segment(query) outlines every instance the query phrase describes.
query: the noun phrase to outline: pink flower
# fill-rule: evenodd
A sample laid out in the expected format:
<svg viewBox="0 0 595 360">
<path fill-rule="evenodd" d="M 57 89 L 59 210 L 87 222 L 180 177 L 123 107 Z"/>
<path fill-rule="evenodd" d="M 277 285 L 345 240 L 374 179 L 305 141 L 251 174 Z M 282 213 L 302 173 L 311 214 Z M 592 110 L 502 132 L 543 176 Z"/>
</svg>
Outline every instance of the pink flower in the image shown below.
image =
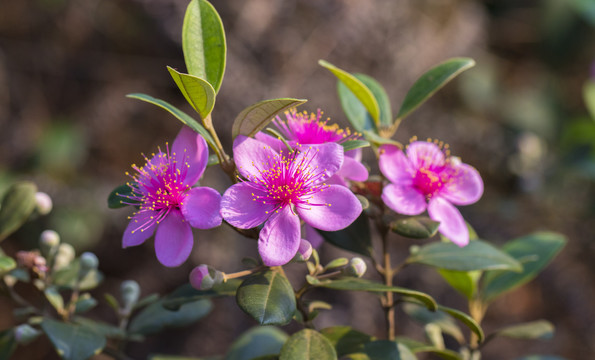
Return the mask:
<svg viewBox="0 0 595 360">
<path fill-rule="evenodd" d="M 457 245 L 464 246 L 468 244 L 469 238 L 468 229 L 462 215 L 453 205 L 468 205 L 478 201 L 483 192 L 483 183 L 478 171 L 469 165 L 462 163 L 458 157 L 451 157 L 444 153 L 438 145 L 428 142 L 417 141 L 410 144 L 406 150 L 406 155 L 397 147 L 393 145 L 384 145 L 380 147 L 379 167 L 382 173 L 391 183 L 383 188 L 382 198 L 386 205 L 398 213 L 406 215 L 418 215 L 427 209 L 431 219 L 440 222 L 439 231 Z"/>
<path fill-rule="evenodd" d="M 260 141 L 239 135 L 234 142 L 234 161 L 243 180 L 237 184 L 231 186 L 224 194 L 221 201 L 221 216 L 233 226 L 244 229 L 256 227 L 264 223 L 258 242 L 259 252 L 265 264 L 269 266 L 283 265 L 290 261 L 298 251 L 301 242 L 300 231 L 300 218 L 306 223 L 316 228 L 328 231 L 335 231 L 347 227 L 358 217 L 362 210 L 361 204 L 350 190 L 342 186 L 324 183 L 340 169 L 343 163 L 343 148 L 336 143 L 302 146 L 290 153 L 280 153 Z"/>
<path fill-rule="evenodd" d="M 188 127 L 183 127 L 174 142 L 170 152 L 169 146 L 165 152 L 160 151 L 150 159 L 145 157 L 146 163 L 143 167 L 131 166 L 137 172 L 132 177 L 133 181 L 127 184 L 132 190 L 132 195 L 125 196 L 131 205 L 140 206 L 133 216 L 123 235 L 123 248 L 139 245 L 155 233 L 155 249 L 158 260 L 164 265 L 170 267 L 180 266 L 189 256 L 193 246 L 193 237 L 191 227 L 202 229 L 209 229 L 220 225 L 222 221 L 219 211 L 221 195 L 215 190 L 208 187 L 192 187 L 199 179 L 205 170 L 208 160 L 208 148 L 204 139 Z"/>
</svg>

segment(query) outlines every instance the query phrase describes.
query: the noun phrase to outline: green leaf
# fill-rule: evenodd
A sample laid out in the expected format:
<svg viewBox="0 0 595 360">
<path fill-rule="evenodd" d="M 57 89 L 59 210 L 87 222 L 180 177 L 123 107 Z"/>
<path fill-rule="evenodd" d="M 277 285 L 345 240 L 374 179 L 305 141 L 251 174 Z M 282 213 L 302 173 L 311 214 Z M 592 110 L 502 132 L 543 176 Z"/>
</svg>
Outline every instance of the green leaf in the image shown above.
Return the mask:
<svg viewBox="0 0 595 360">
<path fill-rule="evenodd" d="M 341 82 L 350 90 L 363 105 L 374 121 L 374 122 L 378 128 L 380 125 L 380 110 L 379 105 L 371 90 L 361 81 L 353 75 L 339 68 L 324 60 L 319 60 L 319 64 L 333 73 L 338 79 Z"/>
<path fill-rule="evenodd" d="M 106 345 L 106 338 L 103 336 L 90 330 L 84 326 L 64 323 L 47 318 L 42 321 L 41 326 L 62 359 L 69 360 L 84 360 L 89 358 L 94 355 L 99 354 Z"/>
<path fill-rule="evenodd" d="M 34 210 L 36 205 L 35 196 L 37 189 L 36 185 L 31 182 L 24 181 L 18 182 L 9 187 L 5 193 L 0 206 L 0 242 L 22 226 Z"/>
<path fill-rule="evenodd" d="M 0 360 L 10 360 L 13 354 L 17 347 L 16 341 L 14 337 L 14 333 L 12 329 L 7 329 L 9 330 L 0 331 Z"/>
<path fill-rule="evenodd" d="M 127 97 L 139 100 L 153 104 L 160 107 L 165 110 L 169 112 L 173 115 L 184 124 L 189 127 L 193 130 L 201 135 L 207 142 L 212 149 L 216 151 L 216 146 L 214 141 L 212 137 L 204 127 L 194 119 L 184 112 L 180 110 L 174 106 L 164 101 L 145 94 L 137 93 L 129 94 L 128 93 Z"/>
<path fill-rule="evenodd" d="M 502 271 L 491 271 L 486 273 L 482 282 L 481 295 L 485 302 L 489 302 L 501 295 L 522 285 L 533 279 L 561 250 L 564 246 L 566 242 L 566 238 L 562 235 L 550 232 L 538 232 L 511 241 L 504 245 L 502 250 L 514 258 L 520 261 L 529 257 L 533 258 L 536 256 L 535 260 L 523 264 L 523 271 L 519 273 L 515 273 Z"/>
<path fill-rule="evenodd" d="M 226 60 L 226 43 L 223 25 L 219 16 L 213 6 L 208 2 L 204 0 L 192 0 L 188 6 L 185 15 L 182 31 L 182 44 L 185 62 L 189 74 L 207 80 L 212 86 L 216 93 L 218 92 L 224 75 Z"/>
<path fill-rule="evenodd" d="M 16 268 L 16 264 L 15 260 L 8 256 L 0 255 L 0 276 L 1 276 L 10 271 Z"/>
<path fill-rule="evenodd" d="M 583 88 L 583 99 L 592 119 L 595 120 L 595 82 L 592 80 L 587 80 L 584 85 Z"/>
<path fill-rule="evenodd" d="M 53 284 L 62 289 L 71 289 L 74 287 L 79 275 L 80 263 L 79 259 L 76 259 L 66 267 L 55 272 L 53 276 Z M 99 285 L 103 279 L 102 273 L 95 269 L 88 272 L 81 280 L 79 283 L 79 290 L 84 291 L 93 289 Z"/>
<path fill-rule="evenodd" d="M 336 268 L 345 266 L 349 264 L 349 259 L 342 257 L 340 258 L 338 258 L 331 261 L 323 268 L 323 272 L 325 272 L 331 269 L 335 269 Z"/>
<path fill-rule="evenodd" d="M 337 93 L 343 110 L 354 129 L 359 132 L 364 133 L 367 131 L 372 133 L 376 133 L 377 129 L 372 118 L 365 107 L 351 90 L 342 82 L 338 80 L 337 87 Z"/>
<path fill-rule="evenodd" d="M 357 73 L 353 75 L 364 84 L 372 93 L 378 104 L 379 108 L 379 122 L 381 127 L 391 127 L 393 119 L 392 116 L 392 112 L 389 98 L 383 86 L 373 78 L 367 75 Z"/>
<path fill-rule="evenodd" d="M 275 327 L 266 326 L 262 327 L 255 327 L 242 334 L 238 339 L 234 341 L 225 357 L 225 360 L 249 360 L 263 356 L 279 354 L 283 345 L 289 337 L 286 333 Z"/>
<path fill-rule="evenodd" d="M 355 149 L 359 148 L 368 147 L 370 146 L 370 142 L 363 140 L 349 140 L 342 143 L 341 144 L 343 147 L 344 151 L 354 150 Z"/>
<path fill-rule="evenodd" d="M 397 141 L 393 140 L 393 139 L 381 137 L 381 136 L 371 131 L 368 131 L 364 130 L 363 133 L 365 138 L 369 141 L 377 146 L 380 146 L 385 144 L 389 144 L 394 145 L 402 149 L 403 149 L 403 145 Z"/>
<path fill-rule="evenodd" d="M 171 310 L 177 310 L 181 305 L 198 300 L 226 296 L 235 296 L 236 292 L 242 281 L 239 279 L 231 279 L 226 282 L 214 285 L 210 290 L 196 290 L 189 284 L 182 285 L 169 295 L 162 300 L 164 307 Z"/>
<path fill-rule="evenodd" d="M 452 270 L 438 269 L 439 274 L 447 281 L 449 285 L 462 294 L 468 299 L 471 300 L 474 296 L 477 290 L 478 282 L 482 274 L 482 271 L 458 271 Z"/>
<path fill-rule="evenodd" d="M 549 339 L 553 337 L 554 333 L 554 326 L 549 321 L 544 320 L 540 320 L 516 325 L 504 328 L 497 331 L 489 337 L 496 336 L 500 336 L 519 339 Z"/>
<path fill-rule="evenodd" d="M 409 90 L 402 104 L 396 119 L 401 120 L 410 114 L 437 91 L 449 82 L 459 74 L 475 65 L 475 60 L 468 58 L 452 58 L 435 66 L 422 75 L 413 85 Z"/>
<path fill-rule="evenodd" d="M 287 278 L 280 272 L 270 270 L 265 272 L 254 274 L 244 280 L 238 289 L 236 295 L 236 300 L 240 308 L 255 319 L 260 325 L 285 325 L 290 322 L 296 310 L 296 301 L 294 291 Z"/>
<path fill-rule="evenodd" d="M 232 139 L 242 134 L 250 138 L 267 126 L 269 122 L 273 120 L 279 113 L 283 112 L 307 102 L 305 99 L 283 98 L 260 101 L 250 106 L 241 111 L 235 119 L 232 126 Z"/>
<path fill-rule="evenodd" d="M 127 338 L 125 330 L 119 328 L 110 324 L 106 323 L 100 321 L 92 320 L 88 318 L 77 316 L 74 320 L 75 323 L 82 326 L 90 331 L 105 337 L 108 338 L 123 339 Z"/>
<path fill-rule="evenodd" d="M 216 94 L 210 83 L 203 79 L 192 75 L 181 73 L 168 66 L 167 69 L 182 93 L 191 106 L 195 109 L 202 119 L 204 119 L 210 114 L 214 107 Z"/>
<path fill-rule="evenodd" d="M 83 294 L 79 296 L 79 298 L 76 303 L 75 312 L 75 314 L 80 314 L 88 311 L 95 307 L 97 304 L 97 300 L 94 298 L 88 293 L 83 293 Z"/>
<path fill-rule="evenodd" d="M 364 352 L 370 360 L 417 360 L 416 356 L 411 352 L 411 350 L 404 345 L 393 341 L 385 340 L 377 340 L 365 344 L 364 348 Z"/>
<path fill-rule="evenodd" d="M 304 329 L 292 335 L 282 347 L 279 360 L 337 360 L 337 355 L 331 343 L 322 335 L 316 331 L 311 329 Z"/>
<path fill-rule="evenodd" d="M 479 343 L 485 339 L 484 333 L 479 324 L 472 318 L 468 315 L 458 310 L 447 307 L 441 305 L 437 305 L 439 310 L 445 312 L 451 316 L 457 319 L 467 326 L 467 327 L 477 335 Z"/>
<path fill-rule="evenodd" d="M 402 344 L 411 350 L 415 354 L 419 353 L 428 352 L 432 353 L 443 359 L 448 360 L 463 360 L 460 354 L 454 351 L 446 349 L 440 349 L 432 345 L 417 341 L 404 337 L 397 337 L 396 339 L 397 343 Z"/>
<path fill-rule="evenodd" d="M 348 326 L 333 326 L 321 330 L 320 333 L 328 339 L 336 350 L 338 356 L 340 357 L 351 353 L 362 352 L 366 343 L 375 340 L 372 336 L 353 329 Z"/>
<path fill-rule="evenodd" d="M 493 270 L 498 269 L 515 271 L 519 272 L 523 269 L 521 264 L 506 253 L 499 250 L 486 242 L 479 240 L 474 240 L 464 247 L 460 247 L 451 242 L 437 242 L 420 247 L 419 251 L 412 255 L 407 260 L 408 263 L 420 263 L 444 269 L 460 271 L 485 270 Z"/>
<path fill-rule="evenodd" d="M 459 327 L 455 322 L 453 318 L 446 313 L 441 311 L 430 311 L 424 307 L 413 303 L 403 304 L 403 311 L 413 319 L 422 325 L 433 324 L 437 325 L 441 329 L 442 333 L 452 336 L 455 340 L 461 344 L 465 344 L 465 339 L 463 334 Z"/>
<path fill-rule="evenodd" d="M 437 233 L 440 222 L 434 221 L 427 217 L 419 216 L 411 217 L 394 221 L 391 225 L 391 230 L 394 232 L 406 237 L 418 239 L 423 239 L 433 237 Z"/>
<path fill-rule="evenodd" d="M 343 249 L 367 256 L 370 256 L 372 249 L 370 228 L 367 215 L 364 212 L 350 225 L 346 228 L 341 230 L 332 232 L 317 230 L 325 240 L 338 247 Z"/>
<path fill-rule="evenodd" d="M 134 203 L 134 201 L 127 197 L 133 195 L 133 190 L 128 184 L 124 184 L 117 187 L 109 194 L 108 199 L 108 207 L 112 209 L 123 208 L 129 205 L 123 203 L 124 199 L 127 203 Z"/>
<path fill-rule="evenodd" d="M 129 326 L 128 331 L 135 334 L 145 335 L 158 333 L 168 328 L 187 326 L 199 320 L 208 314 L 211 310 L 213 305 L 211 301 L 207 299 L 202 299 L 181 305 L 177 311 L 170 311 L 164 307 L 162 301 L 156 302 L 148 306 L 132 319 Z"/>
<path fill-rule="evenodd" d="M 50 303 L 58 312 L 59 313 L 64 310 L 64 301 L 62 296 L 60 295 L 55 286 L 50 286 L 45 289 L 44 294 L 46 298 Z"/>
<path fill-rule="evenodd" d="M 364 279 L 347 278 L 345 279 L 321 281 L 313 286 L 328 288 L 338 290 L 364 291 L 371 292 L 392 292 L 400 295 L 406 298 L 411 298 L 424 304 L 429 310 L 434 310 L 438 307 L 435 301 L 430 295 L 421 292 L 394 286 L 389 286 Z"/>
</svg>

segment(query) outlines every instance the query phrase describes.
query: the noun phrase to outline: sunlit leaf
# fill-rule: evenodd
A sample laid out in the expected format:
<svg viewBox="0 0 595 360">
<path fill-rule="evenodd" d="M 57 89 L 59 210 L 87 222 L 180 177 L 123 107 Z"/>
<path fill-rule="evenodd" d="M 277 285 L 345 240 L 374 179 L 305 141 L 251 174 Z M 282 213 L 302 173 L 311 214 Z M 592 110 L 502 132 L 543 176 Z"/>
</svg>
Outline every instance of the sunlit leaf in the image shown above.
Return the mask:
<svg viewBox="0 0 595 360">
<path fill-rule="evenodd" d="M 536 321 L 510 326 L 499 330 L 494 333 L 493 336 L 500 336 L 519 339 L 549 339 L 553 337 L 555 328 L 549 321 L 543 320 Z"/>
<path fill-rule="evenodd" d="M 262 356 L 279 354 L 283 345 L 289 337 L 286 333 L 276 327 L 266 326 L 259 326 L 251 329 L 242 334 L 231 346 L 225 357 L 225 360 L 251 360 Z"/>
<path fill-rule="evenodd" d="M 35 184 L 31 182 L 24 181 L 15 183 L 7 189 L 2 200 L 0 208 L 0 242 L 8 236 L 20 228 L 29 217 L 35 208 L 35 193 L 37 192 L 37 188 Z"/>
<path fill-rule="evenodd" d="M 355 330 L 348 326 L 335 326 L 331 327 L 325 328 L 319 332 L 329 340 L 336 351 L 339 357 L 344 355 L 363 351 L 365 344 L 376 339 L 375 338 L 362 332 Z"/>
<path fill-rule="evenodd" d="M 403 305 L 402 310 L 413 319 L 423 325 L 430 324 L 434 324 L 438 326 L 444 334 L 447 334 L 451 336 L 461 344 L 465 344 L 465 339 L 462 332 L 453 317 L 449 316 L 447 313 L 440 311 L 431 311 L 424 307 L 418 304 L 409 303 Z"/>
<path fill-rule="evenodd" d="M 168 66 L 167 69 L 182 93 L 191 106 L 195 109 L 202 119 L 205 119 L 211 112 L 214 106 L 216 96 L 215 91 L 209 82 L 198 77 L 192 75 L 181 73 Z"/>
<path fill-rule="evenodd" d="M 304 329 L 292 335 L 282 347 L 279 360 L 337 360 L 337 355 L 335 350 L 329 340 L 315 330 L 309 329 Z"/>
<path fill-rule="evenodd" d="M 437 233 L 440 223 L 427 217 L 417 216 L 397 220 L 391 223 L 391 230 L 394 232 L 406 237 L 418 239 L 423 239 L 432 237 Z"/>
<path fill-rule="evenodd" d="M 47 318 L 42 321 L 41 326 L 62 359 L 69 360 L 85 360 L 89 358 L 93 355 L 99 354 L 106 345 L 106 338 L 99 334 L 90 330 L 86 326 L 64 323 Z"/>
<path fill-rule="evenodd" d="M 241 111 L 235 119 L 232 126 L 232 139 L 240 135 L 251 137 L 263 129 L 279 114 L 290 109 L 298 106 L 308 101 L 304 99 L 284 98 L 265 100 L 254 104 Z"/>
<path fill-rule="evenodd" d="M 458 271 L 452 270 L 438 269 L 439 274 L 447 281 L 449 285 L 462 294 L 468 299 L 472 299 L 475 294 L 476 293 L 479 279 L 482 273 L 481 271 Z"/>
</svg>

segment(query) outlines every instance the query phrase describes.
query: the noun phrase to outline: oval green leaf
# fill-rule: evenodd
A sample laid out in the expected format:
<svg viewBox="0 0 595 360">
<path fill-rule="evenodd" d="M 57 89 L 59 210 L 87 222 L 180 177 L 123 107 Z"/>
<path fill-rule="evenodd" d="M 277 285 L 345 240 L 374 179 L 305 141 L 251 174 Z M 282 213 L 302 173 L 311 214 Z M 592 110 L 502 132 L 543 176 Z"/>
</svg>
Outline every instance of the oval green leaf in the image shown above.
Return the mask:
<svg viewBox="0 0 595 360">
<path fill-rule="evenodd" d="M 391 230 L 396 233 L 409 238 L 422 239 L 429 238 L 433 236 L 437 233 L 440 223 L 427 217 L 418 216 L 398 220 L 391 223 Z"/>
<path fill-rule="evenodd" d="M 234 341 L 225 357 L 225 360 L 250 360 L 264 356 L 271 355 L 276 355 L 280 353 L 282 347 L 289 337 L 285 332 L 275 327 L 268 326 L 260 327 L 260 326 L 251 329 L 242 334 L 238 339 Z"/>
<path fill-rule="evenodd" d="M 439 274 L 447 281 L 449 285 L 462 294 L 468 299 L 471 300 L 475 295 L 477 290 L 478 282 L 483 272 L 479 271 L 458 271 L 452 270 L 438 269 Z"/>
<path fill-rule="evenodd" d="M 314 286 L 338 290 L 364 291 L 371 292 L 392 292 L 400 295 L 406 298 L 412 298 L 422 303 L 429 309 L 433 311 L 438 307 L 434 299 L 429 295 L 422 292 L 394 286 L 389 286 L 364 279 L 347 278 L 345 279 L 321 281 L 315 284 L 311 284 Z"/>
<path fill-rule="evenodd" d="M 27 181 L 23 181 L 14 184 L 8 188 L 2 200 L 0 208 L 0 242 L 22 226 L 35 209 L 35 195 L 37 188 L 35 184 Z"/>
<path fill-rule="evenodd" d="M 305 99 L 282 98 L 261 101 L 248 107 L 241 111 L 235 119 L 232 128 L 232 139 L 240 135 L 251 137 L 266 127 L 279 113 L 283 112 L 307 102 Z"/>
<path fill-rule="evenodd" d="M 202 119 L 205 119 L 211 112 L 214 106 L 216 94 L 215 91 L 209 82 L 198 77 L 192 75 L 181 73 L 168 66 L 167 69 L 182 93 L 190 105 L 195 109 Z"/>
<path fill-rule="evenodd" d="M 59 313 L 64 310 L 64 301 L 63 297 L 59 293 L 55 286 L 49 286 L 44 290 L 44 294 L 49 303 L 55 308 L 58 313 Z"/>
<path fill-rule="evenodd" d="M 217 151 L 217 148 L 213 139 L 206 129 L 194 119 L 184 112 L 180 110 L 174 106 L 164 101 L 145 94 L 137 93 L 129 94 L 128 93 L 127 97 L 147 102 L 156 105 L 169 112 L 173 115 L 184 124 L 192 129 L 196 132 L 203 136 L 211 148 L 215 151 Z"/>
<path fill-rule="evenodd" d="M 226 60 L 226 44 L 225 35 L 222 22 L 218 14 L 212 5 L 208 2 L 204 0 L 192 0 L 189 4 L 186 11 L 182 31 L 182 44 L 185 62 L 189 74 L 207 80 L 212 86 L 216 93 L 218 92 L 224 75 Z"/>
<path fill-rule="evenodd" d="M 523 263 L 523 271 L 519 273 L 514 273 L 507 271 L 491 271 L 486 273 L 482 284 L 481 295 L 484 301 L 488 302 L 493 300 L 504 293 L 514 289 L 526 283 L 531 280 L 546 266 L 550 263 L 553 259 L 562 249 L 566 243 L 566 239 L 563 235 L 551 232 L 539 232 L 510 241 L 504 245 L 502 250 L 519 261 L 526 259 L 533 260 Z"/>
<path fill-rule="evenodd" d="M 369 360 L 416 360 L 417 358 L 409 348 L 403 344 L 387 340 L 375 340 L 364 345 L 364 352 L 367 356 Z"/>
<path fill-rule="evenodd" d="M 344 151 L 347 151 L 370 146 L 370 142 L 369 142 L 365 140 L 350 140 L 340 143 L 343 147 Z"/>
<path fill-rule="evenodd" d="M 337 93 L 343 110 L 349 121 L 355 130 L 362 133 L 366 131 L 376 133 L 377 129 L 372 118 L 365 107 L 349 88 L 342 82 L 338 80 L 337 85 Z"/>
<path fill-rule="evenodd" d="M 507 270 L 520 272 L 523 268 L 521 264 L 515 259 L 504 252 L 499 250 L 486 242 L 479 240 L 474 240 L 464 247 L 460 247 L 450 242 L 438 242 L 422 246 L 419 251 L 412 255 L 407 260 L 408 263 L 420 263 L 444 269 L 460 271 L 485 270 Z"/>
<path fill-rule="evenodd" d="M 41 326 L 62 359 L 69 360 L 85 360 L 94 355 L 99 354 L 106 345 L 106 338 L 98 333 L 90 330 L 89 328 L 79 325 L 64 323 L 47 318 L 42 321 Z"/>
<path fill-rule="evenodd" d="M 177 311 L 172 311 L 165 308 L 162 301 L 158 301 L 148 306 L 131 320 L 128 330 L 131 333 L 143 335 L 153 334 L 161 332 L 168 328 L 179 327 L 185 326 L 193 323 L 199 320 L 208 314 L 211 310 L 213 305 L 211 301 L 207 299 L 201 299 L 181 305 Z"/>
<path fill-rule="evenodd" d="M 269 270 L 265 272 L 255 274 L 245 279 L 237 290 L 236 299 L 238 304 L 241 309 L 256 320 L 260 325 L 285 325 L 290 322 L 296 310 L 296 301 L 294 291 L 287 278 L 282 274 L 276 271 Z"/>
<path fill-rule="evenodd" d="M 435 66 L 422 75 L 412 86 L 405 97 L 397 116 L 397 121 L 401 120 L 410 114 L 437 91 L 461 73 L 475 65 L 475 61 L 470 58 L 452 58 Z"/>
<path fill-rule="evenodd" d="M 327 338 L 335 349 L 339 357 L 353 353 L 362 352 L 364 349 L 364 345 L 369 342 L 375 340 L 375 338 L 369 335 L 353 329 L 348 326 L 335 326 L 333 327 L 329 327 L 321 330 L 320 333 Z"/>
<path fill-rule="evenodd" d="M 447 307 L 438 304 L 438 309 L 446 313 L 462 322 L 464 324 L 472 331 L 477 335 L 479 342 L 483 342 L 485 336 L 483 331 L 478 323 L 470 316 L 458 310 Z"/>
<path fill-rule="evenodd" d="M 442 359 L 449 360 L 461 360 L 463 359 L 460 354 L 454 351 L 446 349 L 440 349 L 434 346 L 408 338 L 404 337 L 397 337 L 396 340 L 397 343 L 402 344 L 411 350 L 415 354 L 419 353 L 428 352 L 435 354 Z"/>
<path fill-rule="evenodd" d="M 555 328 L 554 328 L 553 324 L 545 320 L 536 321 L 520 324 L 519 324 L 501 329 L 489 336 L 500 336 L 519 339 L 549 339 L 553 337 Z"/>
<path fill-rule="evenodd" d="M 181 305 L 201 299 L 229 296 L 235 296 L 237 290 L 240 285 L 241 281 L 240 279 L 231 279 L 226 282 L 214 285 L 210 290 L 196 290 L 189 284 L 182 285 L 173 292 L 163 299 L 163 306 L 170 310 L 177 310 Z"/>
<path fill-rule="evenodd" d="M 133 194 L 132 188 L 128 184 L 124 184 L 117 187 L 109 194 L 108 199 L 108 208 L 115 209 L 125 207 L 129 205 L 128 203 L 132 203 L 133 201 L 129 199 L 126 199 L 127 204 L 123 203 L 124 199 Z"/>
<path fill-rule="evenodd" d="M 380 124 L 380 110 L 379 105 L 371 90 L 361 81 L 353 75 L 343 70 L 324 60 L 319 60 L 319 64 L 333 73 L 338 79 L 342 83 L 352 92 L 365 108 L 378 128 Z"/>
<path fill-rule="evenodd" d="M 293 334 L 283 346 L 280 355 L 279 360 L 336 360 L 337 356 L 336 352 L 329 340 L 324 337 L 323 335 L 312 329 L 304 329 L 294 334 Z"/>
<path fill-rule="evenodd" d="M 389 98 L 383 86 L 377 81 L 373 78 L 367 75 L 359 73 L 353 75 L 364 84 L 372 93 L 378 104 L 379 108 L 379 123 L 381 127 L 390 127 L 392 124 L 392 112 Z"/>
<path fill-rule="evenodd" d="M 0 360 L 10 360 L 13 354 L 17 347 L 17 343 L 14 337 L 14 333 L 13 329 L 7 329 L 9 330 L 0 331 Z"/>
<path fill-rule="evenodd" d="M 414 320 L 423 325 L 434 324 L 438 326 L 442 332 L 451 336 L 458 342 L 461 344 L 465 344 L 465 339 L 461 330 L 452 317 L 441 311 L 431 311 L 416 303 L 408 303 L 403 305 L 402 310 Z"/>
<path fill-rule="evenodd" d="M 340 248 L 366 256 L 370 256 L 372 250 L 371 239 L 371 235 L 368 217 L 363 211 L 358 218 L 350 225 L 346 228 L 341 230 L 332 232 L 317 230 L 323 237 L 327 241 Z"/>
<path fill-rule="evenodd" d="M 0 276 L 1 276 L 10 271 L 16 268 L 16 264 L 15 260 L 8 256 L 0 255 Z"/>
<path fill-rule="evenodd" d="M 592 119 L 595 120 L 595 83 L 593 80 L 590 80 L 586 81 L 583 87 L 583 99 Z"/>
</svg>

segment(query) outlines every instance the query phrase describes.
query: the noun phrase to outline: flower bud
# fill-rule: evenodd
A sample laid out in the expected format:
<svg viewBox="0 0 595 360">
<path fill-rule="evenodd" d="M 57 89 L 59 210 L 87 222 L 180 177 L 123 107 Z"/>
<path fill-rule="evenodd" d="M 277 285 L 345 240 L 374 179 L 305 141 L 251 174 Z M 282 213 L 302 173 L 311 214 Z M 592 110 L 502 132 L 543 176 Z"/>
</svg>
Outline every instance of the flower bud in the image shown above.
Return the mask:
<svg viewBox="0 0 595 360">
<path fill-rule="evenodd" d="M 211 289 L 214 285 L 222 283 L 224 279 L 223 273 L 204 264 L 201 264 L 192 270 L 189 276 L 189 280 L 191 284 L 195 289 L 200 290 L 206 290 Z"/>
<path fill-rule="evenodd" d="M 41 215 L 46 215 L 51 212 L 53 205 L 52 201 L 48 194 L 47 194 L 43 192 L 37 192 L 35 195 L 36 208 L 37 212 Z"/>
<path fill-rule="evenodd" d="M 313 248 L 310 242 L 302 238 L 297 252 L 293 260 L 293 261 L 300 262 L 304 262 L 308 260 L 311 256 L 312 254 Z"/>
<path fill-rule="evenodd" d="M 41 233 L 40 238 L 40 242 L 39 244 L 42 254 L 47 257 L 55 251 L 60 243 L 60 237 L 58 233 L 52 230 L 46 230 Z"/>
<path fill-rule="evenodd" d="M 57 253 L 54 262 L 54 270 L 59 270 L 69 265 L 73 260 L 75 256 L 75 251 L 71 244 L 63 243 L 59 245 Z"/>
<path fill-rule="evenodd" d="M 131 309 L 138 301 L 140 294 L 140 286 L 136 281 L 132 280 L 127 280 L 122 283 L 120 288 L 121 296 L 122 300 L 125 308 Z"/>
<path fill-rule="evenodd" d="M 30 343 L 40 336 L 41 332 L 27 324 L 22 324 L 15 328 L 14 335 L 16 342 L 22 345 L 26 345 Z"/>
<path fill-rule="evenodd" d="M 90 252 L 84 252 L 80 257 L 79 279 L 83 279 L 90 271 L 97 269 L 98 265 L 98 259 L 96 255 Z"/>
<path fill-rule="evenodd" d="M 353 277 L 362 277 L 365 273 L 367 269 L 367 266 L 363 259 L 362 259 L 358 257 L 355 257 L 350 260 L 349 265 L 342 270 L 343 275 Z"/>
</svg>

